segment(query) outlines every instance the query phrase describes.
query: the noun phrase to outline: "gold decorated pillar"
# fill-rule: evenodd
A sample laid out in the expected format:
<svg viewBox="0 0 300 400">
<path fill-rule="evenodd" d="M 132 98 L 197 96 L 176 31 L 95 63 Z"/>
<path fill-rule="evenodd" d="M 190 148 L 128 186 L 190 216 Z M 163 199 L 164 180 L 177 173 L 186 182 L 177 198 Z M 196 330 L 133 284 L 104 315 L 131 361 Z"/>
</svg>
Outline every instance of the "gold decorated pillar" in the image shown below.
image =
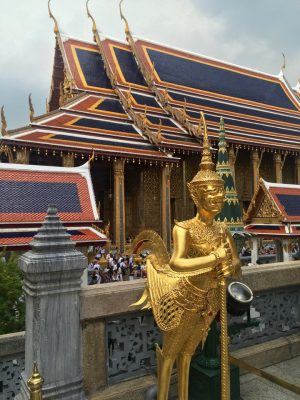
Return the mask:
<svg viewBox="0 0 300 400">
<path fill-rule="evenodd" d="M 274 159 L 275 175 L 275 179 L 276 183 L 282 183 L 282 168 L 283 166 L 282 161 L 281 154 L 277 153 L 274 155 Z"/>
<path fill-rule="evenodd" d="M 141 169 L 139 172 L 139 176 L 137 202 L 137 215 L 138 221 L 137 220 L 139 232 L 145 229 L 145 211 L 144 200 L 145 202 L 144 195 L 144 170 Z"/>
<path fill-rule="evenodd" d="M 120 252 L 123 253 L 125 249 L 125 207 L 124 184 L 124 171 L 125 159 L 117 159 L 114 163 L 114 225 L 114 241 Z"/>
<path fill-rule="evenodd" d="M 295 176 L 296 180 L 296 184 L 300 184 L 300 156 L 296 156 L 295 161 L 295 168 L 296 178 Z"/>
<path fill-rule="evenodd" d="M 166 245 L 168 251 L 172 250 L 171 249 L 171 219 L 170 196 L 170 185 L 171 167 L 168 163 L 162 168 L 161 193 L 161 226 L 162 238 Z"/>
<path fill-rule="evenodd" d="M 16 160 L 15 162 L 19 164 L 29 164 L 29 161 L 30 153 L 29 149 L 25 148 L 21 149 L 16 151 Z"/>
<path fill-rule="evenodd" d="M 235 166 L 236 158 L 237 154 L 235 152 L 233 147 L 229 147 L 228 150 L 228 155 L 229 163 L 231 171 L 232 176 L 235 183 Z"/>
<path fill-rule="evenodd" d="M 259 154 L 257 150 L 253 150 L 251 154 L 252 167 L 253 183 L 253 193 L 255 193 L 257 186 L 259 182 L 259 173 L 260 161 Z"/>
<path fill-rule="evenodd" d="M 63 167 L 74 167 L 75 164 L 74 153 L 67 153 L 62 156 L 62 163 Z"/>
<path fill-rule="evenodd" d="M 187 188 L 186 169 L 186 162 L 184 159 L 182 162 L 182 183 L 183 201 L 183 211 L 182 216 L 183 214 L 183 219 L 186 219 L 187 211 Z"/>
</svg>

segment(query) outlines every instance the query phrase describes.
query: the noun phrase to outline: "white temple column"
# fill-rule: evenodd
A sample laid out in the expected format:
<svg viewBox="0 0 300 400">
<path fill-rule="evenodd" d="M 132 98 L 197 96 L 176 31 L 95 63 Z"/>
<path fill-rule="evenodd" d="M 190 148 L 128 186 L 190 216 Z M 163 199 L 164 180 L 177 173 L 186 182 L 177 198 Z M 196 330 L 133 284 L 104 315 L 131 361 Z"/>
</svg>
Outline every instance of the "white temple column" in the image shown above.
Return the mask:
<svg viewBox="0 0 300 400">
<path fill-rule="evenodd" d="M 256 265 L 258 258 L 258 239 L 257 237 L 253 237 L 251 238 L 252 244 L 251 259 L 251 263 L 254 265 Z"/>
<path fill-rule="evenodd" d="M 283 239 L 282 242 L 283 258 L 283 262 L 291 261 L 290 260 L 289 248 L 290 243 L 289 239 Z"/>
</svg>

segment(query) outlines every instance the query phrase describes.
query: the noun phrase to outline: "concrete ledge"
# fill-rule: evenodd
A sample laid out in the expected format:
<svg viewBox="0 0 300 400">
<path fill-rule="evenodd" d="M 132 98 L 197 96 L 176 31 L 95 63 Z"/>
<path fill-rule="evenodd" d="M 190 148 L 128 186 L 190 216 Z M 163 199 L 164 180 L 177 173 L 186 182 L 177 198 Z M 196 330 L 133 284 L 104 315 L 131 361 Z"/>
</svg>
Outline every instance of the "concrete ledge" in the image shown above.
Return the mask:
<svg viewBox="0 0 300 400">
<path fill-rule="evenodd" d="M 88 397 L 89 400 L 140 400 L 144 400 L 145 394 L 148 389 L 152 385 L 156 383 L 156 379 L 153 375 L 149 375 L 124 382 L 108 387 L 99 393 Z"/>
<path fill-rule="evenodd" d="M 110 283 L 99 285 L 92 285 L 81 290 L 81 319 L 82 321 L 90 319 L 105 318 L 116 315 L 133 312 L 139 310 L 141 307 L 128 307 L 138 300 L 142 294 L 145 286 L 146 278 L 132 281 Z"/>
<path fill-rule="evenodd" d="M 230 353 L 235 357 L 241 359 L 246 362 L 259 368 L 263 368 L 271 365 L 297 357 L 300 353 L 300 335 L 293 335 L 281 338 L 267 342 L 263 344 L 256 345 L 235 351 Z M 89 400 L 144 400 L 144 396 L 148 388 L 152 385 L 156 383 L 156 378 L 151 375 L 134 379 L 107 387 L 101 392 L 88 397 Z M 173 374 L 171 382 L 170 393 L 170 398 L 174 399 L 177 398 L 176 391 L 177 375 Z M 247 373 L 241 370 L 241 374 Z"/>
<path fill-rule="evenodd" d="M 145 286 L 146 278 L 132 281 L 110 283 L 101 285 L 95 285 L 84 288 L 81 292 L 81 320 L 101 319 L 116 315 L 138 311 L 140 307 L 128 307 L 141 297 Z M 254 292 L 258 292 L 285 287 L 300 286 L 300 261 L 291 261 L 293 262 L 269 264 L 260 266 L 242 267 L 243 278 L 242 280 L 251 287 Z"/>
<path fill-rule="evenodd" d="M 288 336 L 269 341 L 264 343 L 244 348 L 234 351 L 229 354 L 248 363 L 258 368 L 264 368 L 280 362 L 288 360 L 296 357 L 300 355 L 300 334 L 297 334 Z M 241 370 L 241 374 L 248 372 Z"/>
<path fill-rule="evenodd" d="M 25 332 L 23 331 L 24 332 L 20 332 L 3 335 L 0 335 L 0 357 L 3 358 L 7 356 L 15 355 L 17 354 L 24 353 L 25 355 Z"/>
<path fill-rule="evenodd" d="M 300 285 L 300 261 L 291 261 L 289 262 L 269 264 L 259 266 L 243 267 L 242 268 L 243 281 L 253 289 L 256 292 L 285 287 L 291 286 L 295 286 Z"/>
</svg>

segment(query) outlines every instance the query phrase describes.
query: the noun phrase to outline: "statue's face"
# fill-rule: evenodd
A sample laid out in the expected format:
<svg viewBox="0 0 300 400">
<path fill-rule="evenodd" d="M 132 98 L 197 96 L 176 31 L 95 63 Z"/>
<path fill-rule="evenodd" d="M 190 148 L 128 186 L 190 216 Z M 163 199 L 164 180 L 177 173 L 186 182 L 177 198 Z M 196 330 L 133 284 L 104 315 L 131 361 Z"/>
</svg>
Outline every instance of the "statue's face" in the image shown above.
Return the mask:
<svg viewBox="0 0 300 400">
<path fill-rule="evenodd" d="M 225 194 L 223 185 L 212 184 L 210 185 L 206 185 L 201 188 L 200 196 L 199 200 L 199 206 L 209 212 L 213 213 L 214 215 L 218 214 L 222 210 L 224 202 L 224 196 Z"/>
</svg>

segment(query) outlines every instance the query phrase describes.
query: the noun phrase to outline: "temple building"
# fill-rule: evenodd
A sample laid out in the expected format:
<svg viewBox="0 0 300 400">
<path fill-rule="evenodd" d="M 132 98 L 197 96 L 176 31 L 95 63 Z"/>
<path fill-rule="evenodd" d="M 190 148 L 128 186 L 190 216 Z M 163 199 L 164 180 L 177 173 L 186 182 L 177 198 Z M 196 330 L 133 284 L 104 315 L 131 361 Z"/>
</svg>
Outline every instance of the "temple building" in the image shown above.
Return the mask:
<svg viewBox="0 0 300 400">
<path fill-rule="evenodd" d="M 100 207 L 100 219 L 111 226 L 111 239 L 123 252 L 126 240 L 146 228 L 158 231 L 170 249 L 172 221 L 188 219 L 194 215 L 194 206 L 187 192 L 186 183 L 192 179 L 198 169 L 201 151 L 202 133 L 201 110 L 205 114 L 211 146 L 217 150 L 220 117 L 225 121 L 228 158 L 241 210 L 247 209 L 261 177 L 270 182 L 300 184 L 300 87 L 292 88 L 286 80 L 282 71 L 276 76 L 155 43 L 132 36 L 128 22 L 120 9 L 125 26 L 126 42 L 103 38 L 98 31 L 95 20 L 87 8 L 92 24 L 92 41 L 88 43 L 61 34 L 56 20 L 49 8 L 54 25 L 56 43 L 51 87 L 46 115 L 36 116 L 30 99 L 30 122 L 28 126 L 8 131 L 3 107 L 2 114 L 1 162 L 72 167 L 81 165 L 95 152 L 95 159 L 91 166 L 92 179 L 97 203 Z"/>
<path fill-rule="evenodd" d="M 5 250 L 23 251 L 30 249 L 30 244 L 42 224 L 49 205 L 55 205 L 59 211 L 59 217 L 63 222 L 72 241 L 76 242 L 77 246 L 83 249 L 91 245 L 98 246 L 106 244 L 106 236 L 101 229 L 91 179 L 89 167 L 89 162 L 79 167 L 70 168 L 47 166 L 28 165 L 12 163 L 0 163 L 0 251 Z"/>
</svg>

